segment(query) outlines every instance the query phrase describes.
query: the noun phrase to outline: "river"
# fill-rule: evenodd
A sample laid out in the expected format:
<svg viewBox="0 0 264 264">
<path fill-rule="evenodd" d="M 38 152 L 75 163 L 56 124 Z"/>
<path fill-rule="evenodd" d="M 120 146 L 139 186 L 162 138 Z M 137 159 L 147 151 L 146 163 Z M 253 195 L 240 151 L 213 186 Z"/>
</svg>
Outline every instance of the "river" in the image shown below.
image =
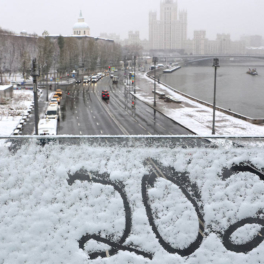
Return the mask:
<svg viewBox="0 0 264 264">
<path fill-rule="evenodd" d="M 264 62 L 257 61 L 256 63 L 241 63 L 221 65 L 217 70 L 216 101 L 217 106 L 227 109 L 231 109 L 231 111 L 253 118 L 264 118 Z M 214 78 L 214 68 L 208 64 L 208 66 L 190 66 L 184 67 L 170 74 L 163 74 L 159 77 L 161 81 L 182 92 L 207 102 L 213 104 Z M 246 73 L 249 66 L 254 68 L 253 64 L 257 69 L 259 76 L 252 76 Z"/>
</svg>

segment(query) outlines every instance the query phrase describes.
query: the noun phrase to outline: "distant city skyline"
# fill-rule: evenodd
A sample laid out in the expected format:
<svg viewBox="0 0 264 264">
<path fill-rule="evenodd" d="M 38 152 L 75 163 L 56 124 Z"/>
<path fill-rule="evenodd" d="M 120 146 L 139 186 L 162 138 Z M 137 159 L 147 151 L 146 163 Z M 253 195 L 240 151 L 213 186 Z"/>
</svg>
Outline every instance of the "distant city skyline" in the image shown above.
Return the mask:
<svg viewBox="0 0 264 264">
<path fill-rule="evenodd" d="M 76 0 L 74 3 L 60 0 L 53 1 L 49 0 L 38 2 L 31 0 L 24 0 L 23 2 L 16 0 L 1 0 L 1 6 L 0 27 L 18 33 L 25 29 L 29 33 L 35 32 L 40 36 L 45 29 L 51 34 L 71 35 L 73 26 L 77 19 L 81 9 L 86 22 L 90 28 L 92 36 L 99 36 L 102 32 L 118 34 L 123 39 L 127 38 L 129 31 L 140 31 L 140 39 L 148 39 L 149 30 L 148 25 L 149 11 L 157 11 L 159 16 L 159 10 L 160 0 L 136 0 L 132 1 L 118 0 L 107 1 L 101 0 L 94 2 L 88 2 L 84 0 Z M 232 40 L 240 39 L 241 35 L 259 35 L 263 36 L 262 21 L 262 15 L 264 7 L 264 0 L 251 0 L 250 2 L 246 0 L 199 0 L 177 0 L 179 9 L 188 11 L 188 38 L 193 38 L 193 34 L 195 30 L 206 30 L 208 39 L 215 39 L 217 34 L 230 34 Z"/>
</svg>

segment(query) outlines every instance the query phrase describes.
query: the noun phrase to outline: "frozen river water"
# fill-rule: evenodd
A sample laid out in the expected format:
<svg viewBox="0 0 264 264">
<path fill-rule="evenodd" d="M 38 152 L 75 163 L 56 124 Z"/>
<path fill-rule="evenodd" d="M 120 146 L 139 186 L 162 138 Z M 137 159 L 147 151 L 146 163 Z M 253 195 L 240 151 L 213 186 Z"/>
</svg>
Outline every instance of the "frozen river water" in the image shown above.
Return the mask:
<svg viewBox="0 0 264 264">
<path fill-rule="evenodd" d="M 217 71 L 216 105 L 226 109 L 230 109 L 234 112 L 253 118 L 264 118 L 264 63 L 260 62 L 263 66 L 257 65 L 258 76 L 252 76 L 246 73 L 248 66 L 243 64 L 231 66 L 232 65 L 225 66 L 221 66 Z M 187 67 L 183 67 L 179 70 L 171 74 L 164 74 L 159 77 L 161 81 L 180 91 L 212 104 L 213 104 L 214 70 L 211 66 L 189 66 Z M 259 62 L 255 64 L 260 64 Z"/>
</svg>

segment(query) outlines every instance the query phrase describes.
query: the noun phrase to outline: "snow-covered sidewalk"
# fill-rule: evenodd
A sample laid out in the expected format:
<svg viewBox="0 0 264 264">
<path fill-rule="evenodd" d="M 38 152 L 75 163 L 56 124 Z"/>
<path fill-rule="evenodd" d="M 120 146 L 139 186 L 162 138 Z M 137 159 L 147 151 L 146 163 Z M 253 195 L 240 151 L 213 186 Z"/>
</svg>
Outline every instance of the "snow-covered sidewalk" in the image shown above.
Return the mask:
<svg viewBox="0 0 264 264">
<path fill-rule="evenodd" d="M 166 102 L 162 99 L 160 99 L 156 96 L 157 100 L 156 109 L 165 115 L 189 129 L 198 135 L 212 135 L 213 109 L 187 98 L 156 82 L 157 91 L 165 93 L 166 95 L 170 95 L 183 103 L 180 104 L 171 102 L 171 103 Z M 215 130 L 216 135 L 257 136 L 264 136 L 264 124 L 256 125 L 231 116 L 218 111 L 216 111 Z M 152 92 L 154 85 L 153 86 L 154 81 L 146 76 L 146 74 L 137 73 L 137 85 L 136 97 L 151 106 L 153 106 L 154 96 Z"/>
</svg>

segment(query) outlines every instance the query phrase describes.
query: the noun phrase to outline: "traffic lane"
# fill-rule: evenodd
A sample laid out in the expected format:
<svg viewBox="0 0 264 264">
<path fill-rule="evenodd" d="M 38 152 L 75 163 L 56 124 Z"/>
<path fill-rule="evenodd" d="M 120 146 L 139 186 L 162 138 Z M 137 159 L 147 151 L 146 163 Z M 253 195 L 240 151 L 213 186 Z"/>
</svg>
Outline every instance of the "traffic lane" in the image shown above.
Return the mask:
<svg viewBox="0 0 264 264">
<path fill-rule="evenodd" d="M 105 133 L 110 133 L 111 128 L 112 127 L 108 125 L 106 129 L 102 124 L 100 116 L 98 119 L 98 114 L 100 115 L 101 110 L 97 108 L 96 104 L 95 103 L 97 99 L 92 95 L 88 92 L 88 87 L 83 86 L 82 89 L 77 95 L 79 99 L 79 103 L 78 108 L 79 110 L 78 115 L 80 122 L 79 121 L 81 132 L 81 134 L 92 135 L 101 135 Z M 111 133 L 113 134 L 118 133 L 112 131 Z"/>
<path fill-rule="evenodd" d="M 81 120 L 77 124 L 81 130 L 82 134 L 97 135 L 121 135 L 123 134 L 109 116 L 104 110 L 99 102 L 97 97 L 95 93 L 97 90 L 96 83 L 91 85 L 78 85 L 73 91 L 75 99 L 74 102 L 75 102 L 74 106 L 76 109 L 78 116 L 78 120 Z"/>
<path fill-rule="evenodd" d="M 148 133 L 162 135 L 182 135 L 191 134 L 190 132 L 180 125 L 174 122 L 168 118 L 158 112 L 153 110 L 152 108 L 140 101 L 133 97 L 130 93 L 131 89 L 126 91 L 119 85 L 111 85 L 114 95 L 119 101 L 121 106 L 123 105 L 127 112 L 134 116 L 134 117 L 139 123 L 139 124 L 147 129 Z M 132 101 L 134 101 L 134 107 L 132 107 Z"/>
<path fill-rule="evenodd" d="M 61 109 L 61 118 L 59 123 L 58 124 L 58 133 L 59 135 L 63 134 L 76 135 L 80 135 L 79 131 L 78 124 L 76 117 L 76 113 L 75 102 L 74 91 L 76 90 L 76 86 L 75 85 L 71 85 L 66 88 L 64 94 L 62 98 L 60 107 Z"/>
<path fill-rule="evenodd" d="M 136 107 L 132 107 L 132 98 L 129 93 L 129 90 L 122 88 L 122 86 L 118 85 L 112 85 L 111 79 L 107 79 L 109 88 L 112 92 L 111 95 L 112 101 L 116 101 L 115 102 L 119 107 L 120 108 L 124 108 L 121 110 L 127 113 L 128 120 L 129 120 L 134 124 L 130 125 L 130 130 L 132 127 L 132 135 L 133 133 L 133 128 L 135 129 L 137 126 L 140 130 L 140 134 L 153 135 L 151 134 L 158 135 L 162 135 L 167 134 L 165 129 L 162 127 L 157 125 L 154 119 L 153 118 L 153 123 L 151 123 L 151 117 L 145 117 L 145 113 L 139 114 Z M 134 98 L 133 101 L 135 101 Z M 122 98 L 124 97 L 125 99 Z M 128 124 L 129 126 L 129 121 Z"/>
<path fill-rule="evenodd" d="M 101 92 L 98 87 L 100 80 L 97 84 L 93 84 L 89 87 L 91 88 L 86 88 L 86 101 L 88 105 L 89 110 L 93 117 L 94 121 L 100 128 L 100 133 L 106 135 L 123 135 L 122 131 L 119 129 L 117 125 L 109 115 L 102 105 L 103 104 L 107 104 L 101 98 Z"/>
<path fill-rule="evenodd" d="M 152 108 L 139 100 L 133 100 L 133 101 L 137 101 L 135 105 L 140 115 L 140 117 L 146 116 L 146 121 L 148 126 L 152 123 L 155 127 L 156 126 L 162 130 L 163 130 L 162 134 L 164 134 L 164 130 L 165 130 L 165 134 L 176 135 L 192 135 L 193 133 L 183 127 L 179 124 L 175 122 L 163 115 L 156 111 Z M 119 76 L 120 80 L 119 84 L 115 87 L 117 92 L 118 90 L 120 95 L 122 96 L 124 89 L 121 87 L 123 87 L 122 82 L 125 77 L 126 79 L 126 76 L 122 73 L 124 72 L 119 72 Z M 130 96 L 130 102 L 128 102 L 128 107 L 131 107 L 133 97 L 134 96 Z M 135 92 L 132 86 L 130 89 L 131 92 Z"/>
<path fill-rule="evenodd" d="M 139 125 L 137 121 L 126 111 L 125 110 L 123 106 L 119 104 L 115 98 L 115 95 L 110 90 L 110 100 L 104 101 L 102 101 L 109 110 L 113 113 L 115 117 L 122 126 L 126 129 L 129 134 L 134 135 L 145 135 L 145 134 L 149 135 L 152 134 L 148 132 L 143 126 Z M 104 82 L 98 84 L 98 90 L 105 90 L 103 89 L 107 87 L 107 84 L 109 87 L 109 81 L 105 78 Z"/>
<path fill-rule="evenodd" d="M 136 110 L 139 115 L 140 116 L 144 116 L 146 121 L 148 125 L 156 126 L 156 129 L 161 129 L 163 134 L 178 135 L 194 135 L 191 132 L 179 124 L 171 120 L 167 117 L 154 110 L 154 109 L 137 99 L 135 99 L 135 106 Z"/>
<path fill-rule="evenodd" d="M 73 111 L 73 115 L 72 115 L 75 120 L 75 134 L 78 135 L 95 135 L 100 134 L 100 132 L 95 125 L 91 115 L 87 110 L 87 106 L 86 101 L 84 97 L 84 91 L 83 86 L 78 84 L 74 86 L 72 90 L 70 91 L 68 96 L 72 97 L 72 101 L 71 105 L 70 105 Z"/>
<path fill-rule="evenodd" d="M 76 97 L 75 103 L 76 111 L 76 115 L 75 117 L 77 121 L 79 129 L 79 134 L 82 135 L 96 135 L 100 133 L 100 132 L 96 126 L 92 117 L 88 109 L 88 107 L 85 96 L 84 88 L 81 86 L 75 94 L 75 99 Z"/>
</svg>

